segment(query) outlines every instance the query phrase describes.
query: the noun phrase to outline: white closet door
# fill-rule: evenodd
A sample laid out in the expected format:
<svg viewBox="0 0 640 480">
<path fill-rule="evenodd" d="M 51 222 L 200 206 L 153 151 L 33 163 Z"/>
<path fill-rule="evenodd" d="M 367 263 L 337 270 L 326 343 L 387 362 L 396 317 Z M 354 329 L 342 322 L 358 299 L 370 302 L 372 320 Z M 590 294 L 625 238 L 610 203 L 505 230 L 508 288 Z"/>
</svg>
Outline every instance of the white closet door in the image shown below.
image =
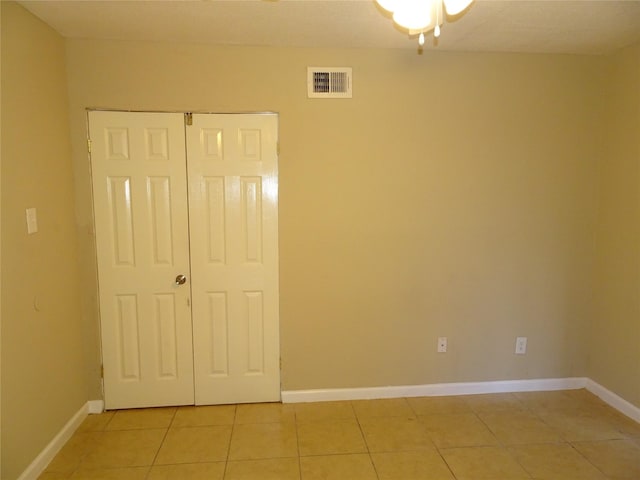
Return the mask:
<svg viewBox="0 0 640 480">
<path fill-rule="evenodd" d="M 280 399 L 278 277 L 278 186 L 277 163 L 277 114 L 245 115 L 206 115 L 193 114 L 193 125 L 186 127 L 188 161 L 191 244 L 192 304 L 193 310 L 195 397 L 196 404 L 208 404 L 276 401 Z"/>
<path fill-rule="evenodd" d="M 99 278 L 101 326 L 104 370 L 105 404 L 107 409 L 189 404 L 194 404 L 192 330 L 190 303 L 189 243 L 184 125 L 183 114 L 112 112 L 89 112 L 93 190 Z M 183 274 L 187 280 L 184 284 L 176 284 L 176 278 Z"/>
</svg>

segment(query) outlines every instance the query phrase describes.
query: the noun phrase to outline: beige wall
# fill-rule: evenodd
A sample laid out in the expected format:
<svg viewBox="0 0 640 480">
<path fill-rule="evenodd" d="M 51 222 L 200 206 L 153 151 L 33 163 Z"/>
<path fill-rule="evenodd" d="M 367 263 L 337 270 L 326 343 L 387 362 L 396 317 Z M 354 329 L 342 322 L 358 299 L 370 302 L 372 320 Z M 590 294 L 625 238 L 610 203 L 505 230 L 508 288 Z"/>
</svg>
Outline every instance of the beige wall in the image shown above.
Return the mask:
<svg viewBox="0 0 640 480">
<path fill-rule="evenodd" d="M 597 382 L 640 407 L 640 45 L 626 49 L 607 59 L 606 69 L 608 80 L 605 97 L 607 107 L 603 125 L 605 137 L 605 147 L 599 171 L 599 198 L 597 232 L 598 257 L 597 268 L 597 308 L 591 340 L 589 368 L 589 375 Z"/>
<path fill-rule="evenodd" d="M 99 347 L 89 172 L 85 142 L 85 108 L 230 112 L 270 110 L 280 113 L 280 225 L 281 329 L 284 390 L 416 384 L 446 382 L 581 376 L 587 373 L 587 351 L 592 311 L 596 170 L 600 146 L 602 61 L 599 57 L 536 55 L 439 53 L 418 55 L 414 51 L 253 48 L 109 41 L 69 40 L 67 46 L 72 138 L 82 265 L 83 311 L 89 330 L 88 372 L 91 398 L 99 398 Z M 353 66 L 354 96 L 351 100 L 310 100 L 306 98 L 306 66 Z M 513 355 L 516 335 L 529 337 L 528 355 Z M 449 336 L 450 348 L 446 355 L 435 354 L 437 336 Z"/>
<path fill-rule="evenodd" d="M 2 2 L 2 410 L 2 478 L 15 479 L 85 401 L 100 398 L 98 315 L 85 108 L 234 112 L 270 110 L 280 113 L 280 217 L 281 325 L 284 389 L 356 387 L 588 375 L 640 407 L 639 367 L 640 270 L 639 231 L 640 45 L 610 58 L 542 55 L 432 53 L 420 56 L 411 51 L 245 48 L 67 40 L 66 62 L 63 39 L 14 3 Z M 353 100 L 307 100 L 305 78 L 307 65 L 353 66 L 355 84 Z M 24 208 L 38 207 L 40 232 L 29 237 L 25 231 Z M 528 355 L 513 356 L 515 335 L 529 336 Z M 451 345 L 446 355 L 435 355 L 435 339 L 447 335 Z M 72 216 L 74 188 L 79 240 L 77 246 Z M 69 161 L 68 117 L 70 121 L 73 167 Z M 77 281 L 76 256 L 81 260 L 81 285 Z"/>
<path fill-rule="evenodd" d="M 2 184 L 1 188 L 2 248 L 2 470 L 0 477 L 5 480 L 16 479 L 88 399 L 83 363 L 83 347 L 76 247 L 77 239 L 73 209 L 73 182 L 70 153 L 68 103 L 63 39 L 51 29 L 14 3 L 2 1 L 2 10 L 2 99 Z M 39 232 L 33 235 L 26 235 L 25 208 L 37 207 Z"/>
</svg>

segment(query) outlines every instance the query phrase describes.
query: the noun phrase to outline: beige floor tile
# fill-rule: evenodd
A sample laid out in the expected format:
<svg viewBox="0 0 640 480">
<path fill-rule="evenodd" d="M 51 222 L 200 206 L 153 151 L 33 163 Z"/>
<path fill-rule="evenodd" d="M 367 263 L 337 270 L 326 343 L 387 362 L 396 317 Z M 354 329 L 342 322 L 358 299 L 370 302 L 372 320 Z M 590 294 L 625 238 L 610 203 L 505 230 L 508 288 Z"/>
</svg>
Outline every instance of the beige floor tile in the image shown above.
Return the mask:
<svg viewBox="0 0 640 480">
<path fill-rule="evenodd" d="M 414 416 L 413 412 L 407 400 L 403 398 L 394 398 L 390 399 L 381 399 L 354 401 L 352 403 L 353 407 L 358 418 L 387 417 L 409 417 Z"/>
<path fill-rule="evenodd" d="M 270 424 L 258 424 L 236 425 L 234 426 L 229 455 L 229 460 L 242 460 L 271 458 L 294 457 L 298 455 L 296 428 L 294 424 L 290 423 L 272 423 Z"/>
<path fill-rule="evenodd" d="M 427 433 L 426 428 L 421 422 L 414 418 L 388 417 L 376 418 L 364 419 L 360 421 L 361 428 L 364 434 L 366 442 L 370 452 L 417 451 L 415 450 L 434 449 L 434 446 Z"/>
<path fill-rule="evenodd" d="M 465 402 L 473 412 L 478 413 L 495 412 L 516 411 L 520 411 L 526 408 L 512 393 L 497 393 L 493 394 L 484 394 L 463 396 Z"/>
<path fill-rule="evenodd" d="M 200 427 L 178 427 L 169 429 L 165 439 L 155 461 L 155 465 L 161 465 L 183 463 L 214 462 L 226 460 L 229 448 L 232 426 L 204 426 Z"/>
<path fill-rule="evenodd" d="M 420 452 L 403 452 L 375 453 L 371 455 L 379 480 L 454 480 L 453 475 L 441 456 L 435 451 L 422 451 Z"/>
<path fill-rule="evenodd" d="M 82 431 L 80 432 L 76 431 L 72 436 L 56 455 L 46 468 L 46 472 L 66 473 L 71 474 L 80 464 L 85 455 L 91 451 L 97 446 L 103 432 Z"/>
<path fill-rule="evenodd" d="M 223 480 L 225 469 L 225 462 L 215 462 L 213 463 L 200 463 L 172 465 L 156 465 L 151 467 L 147 480 Z"/>
<path fill-rule="evenodd" d="M 298 458 L 278 458 L 276 459 L 250 460 L 240 461 L 232 461 L 228 462 L 224 480 L 300 480 L 300 471 Z"/>
<path fill-rule="evenodd" d="M 130 467 L 151 465 L 158 451 L 168 429 L 149 429 L 143 430 L 109 431 L 103 432 L 95 447 L 82 459 L 81 466 L 85 468 Z"/>
<path fill-rule="evenodd" d="M 583 441 L 596 440 L 619 439 L 625 436 L 601 415 L 597 416 L 593 414 L 583 414 L 581 409 L 573 412 L 569 411 L 554 411 L 540 414 L 540 418 L 548 425 L 554 429 L 567 441 Z"/>
<path fill-rule="evenodd" d="M 300 403 L 295 405 L 296 422 L 312 422 L 338 420 L 351 420 L 356 418 L 351 402 L 343 401 L 337 402 Z"/>
<path fill-rule="evenodd" d="M 553 444 L 525 445 L 510 447 L 509 450 L 517 460 L 533 478 L 543 480 L 606 480 L 606 477 L 570 445 L 565 443 Z"/>
<path fill-rule="evenodd" d="M 100 414 L 92 414 L 88 415 L 86 419 L 82 423 L 78 429 L 77 432 L 92 431 L 103 431 L 106 427 L 115 414 L 115 411 L 111 411 L 107 412 L 104 412 Z"/>
<path fill-rule="evenodd" d="M 452 414 L 453 413 L 467 413 L 472 412 L 470 408 L 461 396 L 444 396 L 440 397 L 418 397 L 408 398 L 407 400 L 410 406 L 416 415 Z"/>
<path fill-rule="evenodd" d="M 561 441 L 559 434 L 533 414 L 525 411 L 519 412 L 500 412 L 479 414 L 480 419 L 486 424 L 496 437 L 501 444 L 506 445 L 538 443 L 548 443 Z"/>
<path fill-rule="evenodd" d="M 514 393 L 514 396 L 520 401 L 529 409 L 537 413 L 555 410 L 573 410 L 577 408 L 582 404 L 581 400 L 566 394 L 565 391 L 545 391 L 541 392 L 522 392 Z"/>
<path fill-rule="evenodd" d="M 601 399 L 592 393 L 587 390 L 583 388 L 584 389 L 566 390 L 562 392 L 570 398 L 584 406 L 589 405 L 595 407 L 608 407 L 608 405 Z"/>
<path fill-rule="evenodd" d="M 297 427 L 299 451 L 301 456 L 316 455 L 345 454 L 348 453 L 367 453 L 367 447 L 365 443 L 359 426 L 356 421 L 327 421 L 323 422 L 312 422 L 299 424 Z"/>
<path fill-rule="evenodd" d="M 355 454 L 351 455 L 336 455 L 326 456 L 304 457 L 300 458 L 302 480 L 377 480 L 377 476 L 369 455 L 365 454 Z"/>
<path fill-rule="evenodd" d="M 170 427 L 206 426 L 219 425 L 232 425 L 234 421 L 236 409 L 236 405 L 221 405 L 217 406 L 189 406 L 179 407 L 176 412 Z"/>
<path fill-rule="evenodd" d="M 586 442 L 579 442 L 573 444 L 575 448 L 593 464 L 608 476 L 616 478 L 640 479 L 640 446 L 629 440 L 606 440 L 608 441 Z"/>
<path fill-rule="evenodd" d="M 531 478 L 527 473 L 504 448 L 496 447 L 469 447 L 465 448 L 442 449 L 440 452 L 457 480 L 522 480 Z"/>
<path fill-rule="evenodd" d="M 614 428 L 628 437 L 636 437 L 640 438 L 640 423 L 637 422 L 623 414 L 611 408 L 608 408 L 603 415 L 603 416 Z"/>
<path fill-rule="evenodd" d="M 129 467 L 127 468 L 116 468 L 88 469 L 82 468 L 76 471 L 69 479 L 72 480 L 145 480 L 150 467 Z"/>
<path fill-rule="evenodd" d="M 117 430 L 146 429 L 157 428 L 168 428 L 176 412 L 176 407 L 169 407 L 167 408 L 150 408 L 142 409 L 120 410 L 116 411 L 111 420 L 106 426 L 106 431 Z"/>
<path fill-rule="evenodd" d="M 237 424 L 268 423 L 278 423 L 291 422 L 295 421 L 295 407 L 292 405 L 287 405 L 280 403 L 260 403 L 258 404 L 245 404 L 237 406 L 235 422 Z"/>
<path fill-rule="evenodd" d="M 464 447 L 467 446 L 490 446 L 499 444 L 496 437 L 476 415 L 472 413 L 464 414 L 447 414 L 423 416 L 419 417 L 420 421 L 426 426 L 428 434 L 435 445 L 439 448 Z"/>
<path fill-rule="evenodd" d="M 38 480 L 68 480 L 70 474 L 63 473 L 57 472 L 43 472 L 38 478 Z"/>
</svg>

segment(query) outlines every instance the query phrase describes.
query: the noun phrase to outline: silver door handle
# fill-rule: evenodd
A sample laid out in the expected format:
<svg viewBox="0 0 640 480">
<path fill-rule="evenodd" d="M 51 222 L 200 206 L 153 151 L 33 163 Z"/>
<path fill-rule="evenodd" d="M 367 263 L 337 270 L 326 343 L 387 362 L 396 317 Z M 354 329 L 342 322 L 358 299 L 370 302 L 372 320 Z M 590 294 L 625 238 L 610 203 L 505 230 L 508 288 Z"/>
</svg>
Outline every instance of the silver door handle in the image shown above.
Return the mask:
<svg viewBox="0 0 640 480">
<path fill-rule="evenodd" d="M 177 285 L 182 285 L 186 283 L 187 278 L 185 275 L 181 274 L 176 276 L 175 283 Z"/>
</svg>

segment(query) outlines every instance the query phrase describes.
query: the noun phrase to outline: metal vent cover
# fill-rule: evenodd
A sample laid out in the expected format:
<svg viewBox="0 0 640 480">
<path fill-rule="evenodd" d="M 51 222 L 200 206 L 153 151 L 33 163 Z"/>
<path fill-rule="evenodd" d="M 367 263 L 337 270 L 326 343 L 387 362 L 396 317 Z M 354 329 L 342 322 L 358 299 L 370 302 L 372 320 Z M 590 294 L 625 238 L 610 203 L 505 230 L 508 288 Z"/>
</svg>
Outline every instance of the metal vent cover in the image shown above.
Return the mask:
<svg viewBox="0 0 640 480">
<path fill-rule="evenodd" d="M 352 98 L 352 67 L 307 67 L 308 98 Z"/>
</svg>

